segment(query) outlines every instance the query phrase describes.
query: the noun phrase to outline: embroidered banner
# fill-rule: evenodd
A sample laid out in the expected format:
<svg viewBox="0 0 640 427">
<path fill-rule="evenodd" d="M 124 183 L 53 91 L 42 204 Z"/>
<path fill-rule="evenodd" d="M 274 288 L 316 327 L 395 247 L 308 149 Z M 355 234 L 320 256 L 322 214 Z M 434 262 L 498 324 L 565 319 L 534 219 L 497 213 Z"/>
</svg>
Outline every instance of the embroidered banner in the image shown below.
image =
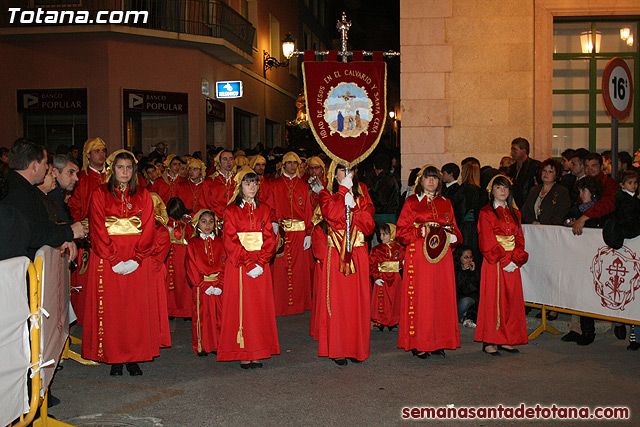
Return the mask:
<svg viewBox="0 0 640 427">
<path fill-rule="evenodd" d="M 602 237 L 602 230 L 585 228 L 582 236 L 574 236 L 570 227 L 533 225 L 523 225 L 525 241 L 525 249 L 529 254 L 529 260 L 521 269 L 524 297 L 525 301 L 543 304 L 635 321 L 640 321 L 640 241 L 640 237 L 625 241 L 621 250 L 614 250 L 605 244 Z"/>
<path fill-rule="evenodd" d="M 386 118 L 386 64 L 382 61 L 357 61 L 346 63 L 329 61 L 325 62 L 306 62 L 302 64 L 308 120 L 312 131 L 320 146 L 331 159 L 350 167 L 365 159 L 376 147 L 384 129 Z"/>
</svg>

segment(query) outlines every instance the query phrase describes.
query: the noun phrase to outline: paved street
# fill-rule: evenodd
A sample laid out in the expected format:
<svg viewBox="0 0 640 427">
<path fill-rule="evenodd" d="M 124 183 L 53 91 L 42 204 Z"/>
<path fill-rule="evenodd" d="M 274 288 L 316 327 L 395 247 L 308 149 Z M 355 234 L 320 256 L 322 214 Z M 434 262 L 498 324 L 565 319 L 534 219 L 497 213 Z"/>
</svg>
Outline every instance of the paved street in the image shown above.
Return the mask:
<svg viewBox="0 0 640 427">
<path fill-rule="evenodd" d="M 587 347 L 561 342 L 559 337 L 546 333 L 521 348 L 522 354 L 491 357 L 481 352 L 481 344 L 473 342 L 473 330 L 461 328 L 462 348 L 447 352 L 446 359 L 431 357 L 424 361 L 396 348 L 397 332 L 372 331 L 371 358 L 363 363 L 339 367 L 329 359 L 317 357 L 317 345 L 308 335 L 309 313 L 277 319 L 282 354 L 266 361 L 263 370 L 243 370 L 234 362 L 216 363 L 215 355 L 199 358 L 191 350 L 191 324 L 180 319 L 171 320 L 173 347 L 161 351 L 161 356 L 151 363 L 140 364 L 145 374 L 141 377 L 109 377 L 109 366 L 84 366 L 67 359 L 53 381 L 53 393 L 63 401 L 49 412 L 57 418 L 78 426 L 159 426 L 372 425 L 395 425 L 412 422 L 401 418 L 402 407 L 447 406 L 537 405 L 629 406 L 632 418 L 625 425 L 637 425 L 640 408 L 640 353 L 626 350 L 628 342 L 617 340 L 606 322 L 598 325 L 596 341 Z M 471 420 L 463 425 L 513 425 L 519 422 L 512 420 Z M 566 330 L 568 316 L 563 314 L 553 325 Z M 528 318 L 530 328 L 536 323 L 532 313 Z M 561 425 L 587 425 L 572 420 Z M 459 425 L 458 421 L 427 421 Z M 72 334 L 79 336 L 79 328 L 73 327 Z M 621 425 L 620 420 L 606 425 Z"/>
</svg>

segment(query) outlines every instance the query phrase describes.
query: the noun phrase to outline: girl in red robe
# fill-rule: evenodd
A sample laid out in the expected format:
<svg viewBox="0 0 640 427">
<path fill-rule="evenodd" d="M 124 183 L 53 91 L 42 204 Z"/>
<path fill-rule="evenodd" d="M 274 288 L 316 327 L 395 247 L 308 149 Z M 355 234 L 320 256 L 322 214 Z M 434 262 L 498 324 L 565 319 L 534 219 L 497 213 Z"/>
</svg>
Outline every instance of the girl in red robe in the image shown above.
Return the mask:
<svg viewBox="0 0 640 427">
<path fill-rule="evenodd" d="M 157 291 L 149 280 L 152 275 L 148 258 L 153 251 L 155 231 L 153 202 L 147 190 L 137 185 L 135 157 L 129 151 L 119 150 L 110 156 L 109 179 L 92 193 L 90 205 L 90 223 L 93 249 L 89 260 L 89 277 L 83 329 L 82 356 L 87 359 L 112 364 L 111 375 L 122 375 L 122 363 L 126 363 L 130 375 L 141 375 L 142 371 L 136 362 L 151 360 L 159 354 L 159 313 Z"/>
<path fill-rule="evenodd" d="M 491 203 L 481 209 L 478 222 L 479 244 L 484 260 L 481 270 L 480 299 L 475 340 L 483 342 L 483 351 L 491 355 L 499 355 L 498 349 L 513 353 L 520 352 L 512 345 L 527 344 L 528 337 L 520 269 L 528 260 L 528 254 L 524 249 L 525 242 L 521 226 L 520 213 L 513 206 L 512 186 L 510 180 L 501 174 L 492 179 L 487 188 L 490 194 Z"/>
<path fill-rule="evenodd" d="M 239 360 L 243 369 L 262 368 L 261 360 L 280 353 L 275 316 L 272 279 L 269 262 L 275 253 L 276 245 L 276 238 L 271 222 L 271 208 L 255 199 L 259 186 L 258 176 L 249 168 L 245 167 L 238 172 L 235 178 L 237 194 L 225 210 L 223 231 L 225 248 L 227 256 L 225 265 L 222 321 L 217 360 L 222 361 Z"/>
<path fill-rule="evenodd" d="M 188 321 L 192 316 L 192 293 L 187 278 L 186 266 L 187 248 L 190 239 L 193 234 L 193 228 L 191 224 L 191 211 L 187 209 L 180 198 L 175 197 L 169 200 L 167 206 L 167 210 L 169 218 L 168 229 L 171 242 L 171 246 L 169 254 L 166 260 L 166 264 L 168 272 L 167 279 L 167 293 L 168 313 L 170 317 L 181 317 Z"/>
<path fill-rule="evenodd" d="M 396 229 L 395 224 L 380 224 L 378 227 L 381 243 L 374 247 L 371 251 L 369 259 L 370 265 L 370 274 L 374 281 L 371 299 L 371 318 L 377 328 L 382 331 L 386 325 L 390 331 L 399 324 L 402 289 L 402 279 L 400 272 L 405 254 L 405 248 L 395 241 Z"/>
<path fill-rule="evenodd" d="M 419 172 L 415 186 L 415 193 L 406 200 L 397 223 L 397 236 L 400 242 L 406 245 L 406 249 L 399 329 L 398 347 L 407 350 L 411 350 L 413 355 L 425 359 L 430 353 L 445 358 L 445 349 L 455 349 L 460 347 L 454 267 L 451 247 L 462 240 L 450 201 L 441 196 L 442 176 L 440 172 L 435 166 L 427 165 Z"/>
<path fill-rule="evenodd" d="M 192 323 L 192 344 L 194 352 L 200 356 L 207 356 L 208 352 L 217 352 L 222 318 L 222 298 L 225 253 L 221 237 L 215 235 L 215 214 L 208 210 L 201 210 L 194 219 L 197 224 L 194 237 L 190 241 L 187 247 L 187 271 L 189 283 L 192 287 L 192 312 L 194 316 Z"/>
<path fill-rule="evenodd" d="M 326 277 L 323 273 L 324 265 L 327 255 L 327 235 L 328 227 L 326 221 L 323 220 L 319 206 L 318 206 L 311 221 L 315 224 L 312 233 L 312 253 L 314 257 L 313 270 L 313 296 L 310 323 L 310 336 L 317 340 L 317 323 L 318 313 L 322 310 L 320 305 L 324 302 L 319 299 L 320 290 L 323 284 L 326 286 Z"/>
<path fill-rule="evenodd" d="M 334 163 L 330 168 L 337 176 L 329 178 L 333 191 L 324 190 L 320 191 L 320 204 L 323 217 L 329 226 L 327 259 L 323 269 L 323 275 L 326 279 L 326 283 L 320 287 L 318 294 L 321 310 L 317 315 L 316 323 L 317 327 L 316 334 L 319 346 L 319 356 L 332 358 L 337 365 L 343 366 L 348 363 L 347 358 L 356 363 L 368 359 L 370 352 L 370 299 L 371 291 L 369 277 L 368 250 L 365 237 L 373 233 L 375 225 L 373 218 L 374 208 L 365 185 L 357 183 L 357 178 L 351 170 L 348 176 L 345 167 Z M 346 221 L 345 208 L 350 205 L 350 220 L 351 252 L 345 242 Z"/>
<path fill-rule="evenodd" d="M 155 286 L 155 292 L 158 298 L 159 331 L 160 347 L 171 347 L 171 339 L 168 316 L 167 303 L 166 283 L 167 279 L 167 270 L 165 264 L 170 248 L 170 240 L 168 231 L 165 226 L 168 222 L 168 218 L 165 205 L 160 195 L 151 191 L 151 196 L 153 201 L 155 217 L 155 228 L 154 247 L 149 258 L 150 266 L 153 277 L 151 281 Z"/>
</svg>

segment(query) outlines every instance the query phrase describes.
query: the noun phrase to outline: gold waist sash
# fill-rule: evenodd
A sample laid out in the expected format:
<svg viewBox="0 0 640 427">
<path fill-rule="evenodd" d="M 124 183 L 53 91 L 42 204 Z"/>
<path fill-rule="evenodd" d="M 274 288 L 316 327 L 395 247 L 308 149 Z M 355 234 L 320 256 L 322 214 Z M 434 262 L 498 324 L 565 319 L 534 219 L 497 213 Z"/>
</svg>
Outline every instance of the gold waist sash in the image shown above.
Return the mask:
<svg viewBox="0 0 640 427">
<path fill-rule="evenodd" d="M 505 250 L 506 251 L 513 251 L 515 248 L 515 235 L 506 236 L 500 235 L 496 235 L 496 238 L 498 242 Z"/>
<path fill-rule="evenodd" d="M 299 231 L 305 231 L 306 229 L 305 221 L 297 219 L 293 219 L 287 218 L 289 219 L 285 219 L 281 220 L 282 229 L 286 232 Z"/>
<path fill-rule="evenodd" d="M 142 232 L 142 226 L 140 217 L 136 216 L 133 216 L 125 218 L 121 218 L 114 216 L 107 216 L 105 219 L 105 224 L 107 231 L 109 235 L 140 235 Z"/>
<path fill-rule="evenodd" d="M 218 279 L 219 273 L 212 273 L 214 274 L 206 275 L 204 277 L 204 282 L 213 282 L 218 281 Z"/>
<path fill-rule="evenodd" d="M 330 237 L 327 241 L 329 247 L 340 247 L 335 244 L 334 239 L 338 237 L 343 240 L 344 236 L 344 230 L 340 230 L 336 231 L 330 231 Z M 365 239 L 363 233 L 360 231 L 356 231 L 355 237 L 352 241 L 352 247 L 362 247 L 365 243 Z"/>
<path fill-rule="evenodd" d="M 240 242 L 245 249 L 250 252 L 254 251 L 258 251 L 262 248 L 263 240 L 262 232 L 238 232 L 237 234 L 239 238 Z"/>
<path fill-rule="evenodd" d="M 414 222 L 414 227 L 416 228 L 420 228 L 424 226 L 426 227 L 435 228 L 442 228 L 449 232 L 453 232 L 453 226 L 452 224 L 448 224 L 444 225 L 437 222 L 435 222 L 427 221 L 429 222 L 419 223 Z"/>
<path fill-rule="evenodd" d="M 396 273 L 400 271 L 400 262 L 398 261 L 386 261 L 378 263 L 378 270 L 381 272 L 387 272 Z"/>
</svg>

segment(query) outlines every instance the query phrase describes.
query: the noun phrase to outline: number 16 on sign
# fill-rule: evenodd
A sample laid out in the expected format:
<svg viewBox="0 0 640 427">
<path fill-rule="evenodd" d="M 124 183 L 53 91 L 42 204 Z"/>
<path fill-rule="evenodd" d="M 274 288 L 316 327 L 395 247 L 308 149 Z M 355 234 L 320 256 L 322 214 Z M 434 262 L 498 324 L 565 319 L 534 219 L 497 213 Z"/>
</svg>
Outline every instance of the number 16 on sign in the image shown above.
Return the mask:
<svg viewBox="0 0 640 427">
<path fill-rule="evenodd" d="M 618 156 L 618 121 L 627 118 L 631 110 L 633 98 L 633 84 L 630 70 L 623 58 L 615 57 L 609 61 L 604 70 L 602 80 L 602 91 L 604 104 L 606 109 L 611 116 L 612 120 L 612 128 L 611 148 L 612 156 L 611 160 L 612 166 L 612 176 L 615 178 L 617 174 Z"/>
</svg>

